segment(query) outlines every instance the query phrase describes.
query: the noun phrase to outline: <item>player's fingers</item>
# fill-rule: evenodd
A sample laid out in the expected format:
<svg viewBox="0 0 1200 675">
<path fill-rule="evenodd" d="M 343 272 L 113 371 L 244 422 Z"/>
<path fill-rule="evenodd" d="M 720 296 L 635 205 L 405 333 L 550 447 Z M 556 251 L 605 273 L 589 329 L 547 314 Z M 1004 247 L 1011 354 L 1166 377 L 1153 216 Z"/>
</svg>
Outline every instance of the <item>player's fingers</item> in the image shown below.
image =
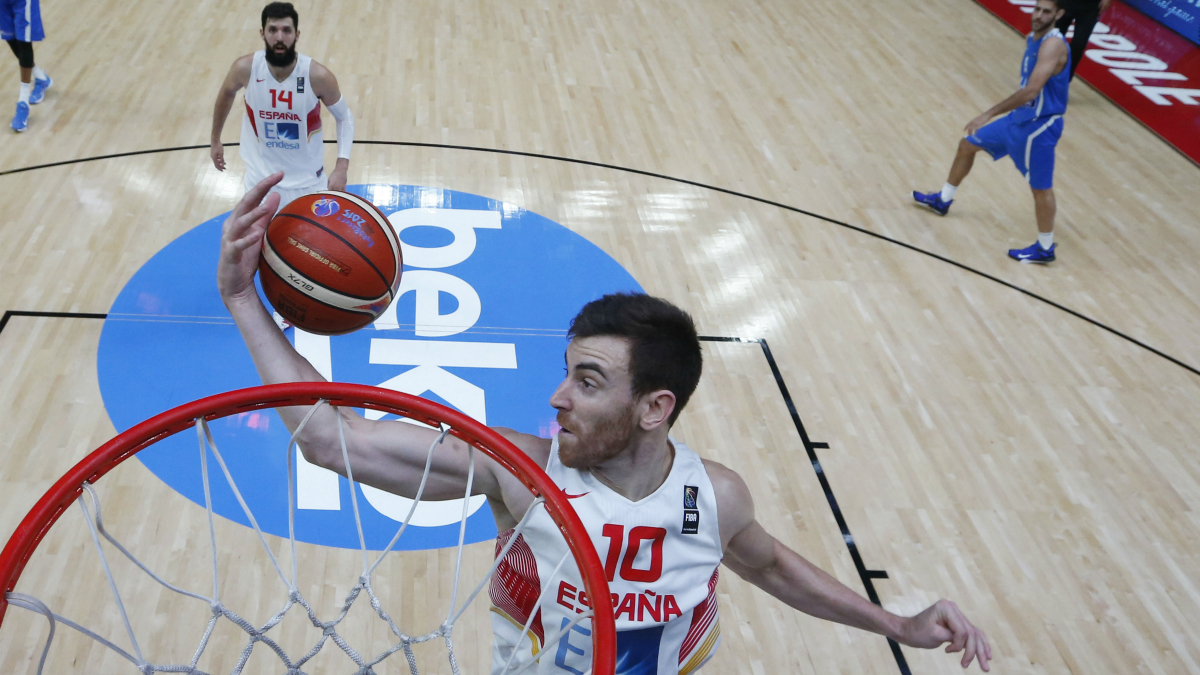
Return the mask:
<svg viewBox="0 0 1200 675">
<path fill-rule="evenodd" d="M 969 628 L 970 626 L 952 602 L 947 602 L 943 610 L 941 623 L 947 627 L 951 632 L 953 636 L 947 651 L 951 653 L 961 651 L 966 645 L 967 639 L 970 633 Z"/>
<path fill-rule="evenodd" d="M 985 672 L 990 671 L 991 651 L 990 645 L 987 637 L 983 630 L 975 628 L 976 636 L 977 634 L 978 651 L 977 655 L 981 669 Z"/>
<path fill-rule="evenodd" d="M 267 177 L 254 186 L 249 189 L 237 207 L 235 207 L 234 214 L 245 213 L 253 209 L 255 205 L 261 205 L 270 190 L 283 179 L 284 173 L 280 171 Z"/>
<path fill-rule="evenodd" d="M 968 630 L 965 644 L 963 656 L 961 660 L 961 664 L 964 669 L 968 667 L 976 655 L 977 643 L 973 631 Z"/>
<path fill-rule="evenodd" d="M 252 243 L 258 241 L 262 236 L 271 219 L 278 210 L 281 197 L 278 193 L 268 193 L 262 204 L 253 212 L 253 219 L 250 224 L 247 233 L 247 237 Z"/>
<path fill-rule="evenodd" d="M 237 255 L 256 245 L 261 241 L 263 233 L 271 218 L 277 210 L 280 198 L 277 193 L 270 193 L 262 203 L 251 211 L 236 219 L 232 217 L 227 222 L 226 237 L 231 254 Z"/>
<path fill-rule="evenodd" d="M 266 215 L 268 206 L 265 200 L 259 200 L 263 203 L 254 202 L 254 206 L 247 205 L 245 197 L 226 221 L 224 237 L 231 243 L 235 243 L 247 237 L 254 225 Z"/>
</svg>

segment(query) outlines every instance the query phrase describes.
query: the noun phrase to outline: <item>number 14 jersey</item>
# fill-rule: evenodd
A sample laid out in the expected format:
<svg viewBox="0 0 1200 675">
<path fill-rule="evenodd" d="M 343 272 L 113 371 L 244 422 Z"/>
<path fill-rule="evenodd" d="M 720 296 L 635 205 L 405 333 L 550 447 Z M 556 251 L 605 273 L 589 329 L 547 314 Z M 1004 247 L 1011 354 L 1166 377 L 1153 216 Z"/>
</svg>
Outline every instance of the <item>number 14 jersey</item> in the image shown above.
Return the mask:
<svg viewBox="0 0 1200 675">
<path fill-rule="evenodd" d="M 588 472 L 571 469 L 560 463 L 557 438 L 554 439 L 546 472 L 564 492 L 584 524 L 606 570 L 617 626 L 617 674 L 688 675 L 704 664 L 716 650 L 720 635 L 715 588 L 722 554 L 714 492 L 700 457 L 681 443 L 672 441 L 675 455 L 668 477 L 654 493 L 634 503 L 604 486 Z M 591 665 L 591 621 L 584 620 L 553 645 L 545 645 L 591 605 L 573 558 L 569 558 L 555 576 L 554 571 L 568 550 L 562 535 L 545 510 L 539 507 L 499 566 L 490 587 L 494 641 L 492 674 L 499 675 L 515 647 L 521 652 L 513 662 L 522 664 L 543 650 L 537 672 L 543 675 L 583 675 Z M 544 594 L 528 634 L 520 633 L 544 586 Z M 512 529 L 497 537 L 497 555 L 512 536 Z"/>
<path fill-rule="evenodd" d="M 313 93 L 310 77 L 311 57 L 297 53 L 295 67 L 283 82 L 277 81 L 271 73 L 263 49 L 253 55 L 251 74 L 244 95 L 246 114 L 243 120 L 239 150 L 246 167 L 246 185 L 251 186 L 280 169 L 286 173 L 278 187 L 282 190 L 294 190 L 314 186 L 322 178 L 324 153 L 319 98 Z"/>
</svg>

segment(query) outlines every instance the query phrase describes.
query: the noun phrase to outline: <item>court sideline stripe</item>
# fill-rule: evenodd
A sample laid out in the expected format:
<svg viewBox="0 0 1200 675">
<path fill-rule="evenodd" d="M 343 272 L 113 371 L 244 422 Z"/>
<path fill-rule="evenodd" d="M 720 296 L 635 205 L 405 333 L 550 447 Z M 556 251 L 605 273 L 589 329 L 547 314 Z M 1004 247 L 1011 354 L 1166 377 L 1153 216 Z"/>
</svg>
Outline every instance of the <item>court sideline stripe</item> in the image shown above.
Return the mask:
<svg viewBox="0 0 1200 675">
<path fill-rule="evenodd" d="M 15 316 L 24 317 L 57 318 L 74 318 L 97 319 L 105 319 L 108 314 L 92 313 L 50 312 L 11 310 L 7 310 L 0 320 L 0 332 L 1 334 L 11 318 Z"/>
<path fill-rule="evenodd" d="M 1033 298 L 1104 330 L 1199 376 L 1200 370 L 1141 341 L 1084 314 L 1009 282 L 949 258 L 870 230 L 780 202 L 690 180 L 647 171 L 586 160 L 520 151 L 447 144 L 395 141 L 355 140 L 357 144 L 461 150 L 509 155 L 563 162 L 595 167 L 635 174 L 687 185 L 749 200 L 807 216 L 887 242 L 930 257 L 999 284 Z M 0 177 L 28 171 L 100 160 L 167 152 L 210 148 L 210 145 L 192 145 L 127 152 L 64 161 L 0 171 Z M 240 144 L 230 142 L 222 145 L 228 147 Z M 336 140 L 326 140 L 325 144 L 335 144 Z"/>
<path fill-rule="evenodd" d="M 829 448 L 828 443 L 812 441 L 808 435 L 765 338 L 751 338 L 699 336 L 700 341 L 735 343 L 758 343 L 774 377 L 781 395 L 803 444 L 812 467 L 817 477 L 868 597 L 875 605 L 883 607 L 872 579 L 888 579 L 887 571 L 867 569 L 828 479 L 816 453 L 817 448 Z M 910 669 L 898 643 L 891 638 L 886 638 L 902 675 L 911 675 Z"/>
</svg>

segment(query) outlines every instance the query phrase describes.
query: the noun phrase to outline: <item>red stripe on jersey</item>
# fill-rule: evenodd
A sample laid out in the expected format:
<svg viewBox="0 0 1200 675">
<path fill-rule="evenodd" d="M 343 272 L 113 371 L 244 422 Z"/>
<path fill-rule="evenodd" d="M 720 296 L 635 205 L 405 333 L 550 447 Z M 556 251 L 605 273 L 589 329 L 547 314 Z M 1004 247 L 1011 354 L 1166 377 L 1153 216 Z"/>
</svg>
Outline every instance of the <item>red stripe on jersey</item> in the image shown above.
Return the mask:
<svg viewBox="0 0 1200 675">
<path fill-rule="evenodd" d="M 320 111 L 321 105 L 319 100 L 307 116 L 307 131 L 309 138 L 316 132 L 321 130 L 322 124 Z"/>
<path fill-rule="evenodd" d="M 709 593 L 705 600 L 694 608 L 692 621 L 681 647 L 679 659 L 681 665 L 687 657 L 692 652 L 714 622 L 717 616 L 717 600 L 715 591 L 720 570 L 715 568 L 708 585 Z"/>
<path fill-rule="evenodd" d="M 490 598 L 495 606 L 523 625 L 528 621 L 529 616 L 539 597 L 541 588 L 535 556 L 521 534 L 517 539 L 497 568 L 489 589 Z M 541 610 L 539 608 L 531 628 L 538 638 L 539 647 L 545 643 L 544 629 L 542 625 Z M 495 555 L 499 554 L 513 533 L 511 529 L 497 537 Z"/>
<path fill-rule="evenodd" d="M 251 123 L 253 130 L 257 138 L 258 135 L 256 123 L 254 114 L 253 109 L 249 106 L 248 102 L 244 101 L 246 109 L 247 115 Z"/>
</svg>

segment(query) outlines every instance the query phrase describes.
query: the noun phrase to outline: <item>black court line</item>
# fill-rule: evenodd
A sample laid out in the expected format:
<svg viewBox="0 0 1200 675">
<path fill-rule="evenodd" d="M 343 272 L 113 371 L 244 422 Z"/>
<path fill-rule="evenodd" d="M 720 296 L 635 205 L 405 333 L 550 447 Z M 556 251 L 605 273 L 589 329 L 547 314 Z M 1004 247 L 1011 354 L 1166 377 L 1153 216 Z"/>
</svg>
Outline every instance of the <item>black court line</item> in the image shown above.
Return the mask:
<svg viewBox="0 0 1200 675">
<path fill-rule="evenodd" d="M 56 312 L 24 311 L 20 310 L 10 310 L 5 312 L 2 318 L 0 318 L 0 332 L 1 334 L 11 318 L 15 316 L 26 317 L 59 318 L 105 319 L 108 314 L 88 313 Z"/>
<path fill-rule="evenodd" d="M 751 338 L 700 336 L 701 341 L 715 342 L 756 343 L 760 345 L 764 356 L 773 374 L 781 395 L 804 446 L 811 465 L 815 472 L 865 590 L 870 601 L 878 606 L 882 606 L 873 579 L 888 579 L 887 571 L 867 569 L 839 505 L 830 483 L 816 454 L 816 448 L 829 448 L 828 443 L 812 441 L 808 435 L 766 340 L 761 338 Z M 902 675 L 911 675 L 910 669 L 898 643 L 890 638 L 886 638 Z"/>
<path fill-rule="evenodd" d="M 1200 377 L 1200 370 L 1150 345 L 1070 308 L 1009 282 L 949 258 L 876 232 L 807 210 L 748 194 L 699 182 L 652 172 L 593 161 L 530 152 L 447 144 L 394 141 L 356 140 L 356 144 L 460 150 L 517 156 L 583 165 L 640 175 L 692 186 L 776 207 L 787 211 L 804 215 L 878 239 L 930 257 L 1011 289 L 1078 318 L 1171 362 Z M 0 177 L 28 171 L 100 160 L 176 151 L 210 148 L 208 144 L 136 151 L 69 160 L 2 171 Z M 325 144 L 335 144 L 335 140 L 325 140 Z M 237 143 L 223 143 L 225 148 Z"/>
</svg>

